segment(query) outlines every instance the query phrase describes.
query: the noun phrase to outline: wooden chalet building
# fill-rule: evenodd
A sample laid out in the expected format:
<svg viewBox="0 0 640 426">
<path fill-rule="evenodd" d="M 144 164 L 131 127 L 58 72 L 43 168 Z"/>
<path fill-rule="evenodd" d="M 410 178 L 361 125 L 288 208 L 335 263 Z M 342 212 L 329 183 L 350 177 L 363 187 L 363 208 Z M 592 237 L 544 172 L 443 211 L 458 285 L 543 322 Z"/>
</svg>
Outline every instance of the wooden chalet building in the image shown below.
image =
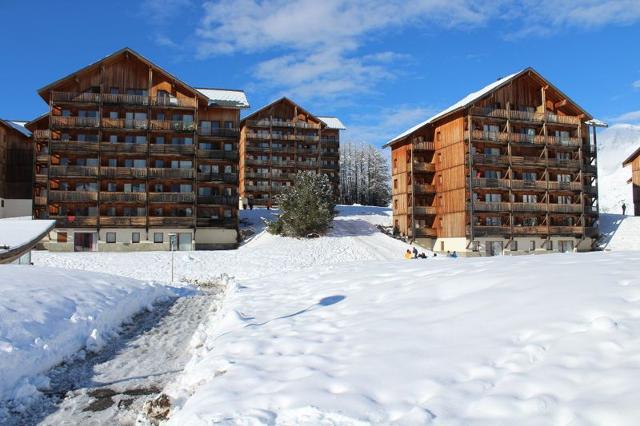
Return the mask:
<svg viewBox="0 0 640 426">
<path fill-rule="evenodd" d="M 31 216 L 32 204 L 33 161 L 33 147 L 31 137 L 31 132 L 24 127 L 24 123 L 20 122 L 0 119 L 0 218 L 24 216 Z"/>
<path fill-rule="evenodd" d="M 629 181 L 632 185 L 633 196 L 634 212 L 634 216 L 640 216 L 640 147 L 635 152 L 630 155 L 623 163 L 623 167 L 631 165 L 632 176 Z"/>
<path fill-rule="evenodd" d="M 400 233 L 438 252 L 455 251 L 463 255 L 491 255 L 505 253 L 525 253 L 555 251 L 590 250 L 598 234 L 598 201 L 596 145 L 590 142 L 588 121 L 591 116 L 533 69 L 527 69 L 498 80 L 398 136 L 386 144 L 392 151 L 393 224 Z"/>
<path fill-rule="evenodd" d="M 244 118 L 241 122 L 240 145 L 240 196 L 252 201 L 255 205 L 268 205 L 275 204 L 275 196 L 281 192 L 283 188 L 293 184 L 294 175 L 300 171 L 313 171 L 328 175 L 333 184 L 336 197 L 339 186 L 339 144 L 340 130 L 346 129 L 340 120 L 334 117 L 323 117 L 315 116 L 287 98 L 281 98 Z"/>
<path fill-rule="evenodd" d="M 238 146 L 240 109 L 249 107 L 244 92 L 219 89 L 197 89 L 183 82 L 129 48 L 125 48 L 38 90 L 39 94 L 49 106 L 49 112 L 27 124 L 34 136 L 35 156 L 34 217 L 56 219 L 57 225 L 50 242 L 45 245 L 51 250 L 161 250 L 169 248 L 171 234 L 175 234 L 180 249 L 211 249 L 236 247 L 238 235 Z"/>
</svg>

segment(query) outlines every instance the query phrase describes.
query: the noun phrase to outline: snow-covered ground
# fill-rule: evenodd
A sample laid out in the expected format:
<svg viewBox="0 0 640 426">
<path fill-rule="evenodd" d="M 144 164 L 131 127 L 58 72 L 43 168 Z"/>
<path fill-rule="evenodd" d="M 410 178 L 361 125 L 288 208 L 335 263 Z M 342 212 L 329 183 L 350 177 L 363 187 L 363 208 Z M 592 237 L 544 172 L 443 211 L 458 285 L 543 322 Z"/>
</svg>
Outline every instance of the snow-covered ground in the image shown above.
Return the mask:
<svg viewBox="0 0 640 426">
<path fill-rule="evenodd" d="M 176 252 L 176 279 L 211 280 L 226 272 L 233 277 L 221 310 L 210 310 L 191 337 L 185 369 L 173 375 L 164 390 L 172 399 L 171 424 L 269 424 L 280 425 L 317 424 L 342 425 L 365 424 L 635 424 L 640 415 L 640 386 L 640 250 L 640 234 L 635 219 L 604 215 L 602 219 L 611 251 L 589 253 L 495 258 L 403 260 L 402 255 L 408 246 L 377 231 L 376 224 L 389 225 L 390 209 L 342 205 L 329 236 L 303 241 L 261 233 L 261 217 L 270 218 L 274 213 L 259 209 L 243 213 L 245 225 L 258 233 L 236 251 Z M 169 281 L 171 253 L 35 253 L 33 258 L 36 265 L 60 265 L 72 269 L 115 273 L 137 279 Z M 52 423 L 95 420 L 106 417 L 70 417 L 62 410 L 50 416 Z M 164 340 L 145 337 L 145 352 L 163 350 Z M 136 342 L 120 360 L 134 359 Z M 117 409 L 111 405 L 108 419 L 116 419 Z M 113 381 L 113 368 L 107 370 L 105 381 Z M 178 325 L 179 315 L 166 323 Z M 192 321 L 183 334 L 192 333 Z"/>
<path fill-rule="evenodd" d="M 640 217 L 630 216 L 624 216 L 620 214 L 601 214 L 600 219 L 600 230 L 604 237 L 601 245 L 605 250 L 616 251 L 623 251 L 636 250 L 640 251 Z"/>
<path fill-rule="evenodd" d="M 46 378 L 42 375 L 48 370 L 83 349 L 98 350 L 108 338 L 114 335 L 121 323 L 143 309 L 149 307 L 156 301 L 175 296 L 175 291 L 167 286 L 110 275 L 50 268 L 35 268 L 27 266 L 5 265 L 0 267 L 1 298 L 0 296 L 0 401 L 11 399 L 21 401 L 37 395 L 36 388 L 47 389 Z"/>
</svg>

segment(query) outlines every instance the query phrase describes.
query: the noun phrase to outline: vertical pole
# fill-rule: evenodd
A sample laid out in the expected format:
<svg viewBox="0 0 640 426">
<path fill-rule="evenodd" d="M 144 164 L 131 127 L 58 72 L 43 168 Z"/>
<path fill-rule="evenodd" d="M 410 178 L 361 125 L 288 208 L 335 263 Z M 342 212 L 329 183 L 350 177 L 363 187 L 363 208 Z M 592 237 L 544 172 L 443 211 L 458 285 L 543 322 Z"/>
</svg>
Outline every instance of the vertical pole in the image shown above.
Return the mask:
<svg viewBox="0 0 640 426">
<path fill-rule="evenodd" d="M 470 241 L 472 250 L 473 252 L 474 232 L 474 226 L 473 222 L 474 216 L 474 206 L 473 179 L 473 167 L 472 144 L 472 119 L 471 114 L 469 109 L 467 117 L 468 145 L 469 169 L 469 176 L 468 180 L 470 201 L 470 208 L 469 212 L 470 224 Z"/>
<path fill-rule="evenodd" d="M 414 242 L 416 238 L 416 230 L 414 208 L 415 210 L 415 187 L 414 164 L 414 151 L 413 149 L 414 141 L 413 138 L 410 142 L 410 166 L 411 188 L 411 230 L 412 232 L 411 237 Z"/>
</svg>

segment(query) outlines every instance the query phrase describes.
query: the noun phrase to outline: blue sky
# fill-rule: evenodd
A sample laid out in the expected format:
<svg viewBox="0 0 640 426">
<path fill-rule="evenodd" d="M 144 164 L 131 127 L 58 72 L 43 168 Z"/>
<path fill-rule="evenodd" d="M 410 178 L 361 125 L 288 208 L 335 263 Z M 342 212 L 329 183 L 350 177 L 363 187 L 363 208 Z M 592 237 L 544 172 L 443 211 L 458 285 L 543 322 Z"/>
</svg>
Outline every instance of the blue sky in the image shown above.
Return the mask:
<svg viewBox="0 0 640 426">
<path fill-rule="evenodd" d="M 292 1 L 270 0 L 203 1 L 199 0 L 111 1 L 47 1 L 1 0 L 0 5 L 2 50 L 0 75 L 4 81 L 0 117 L 10 119 L 29 119 L 46 111 L 47 105 L 35 94 L 37 89 L 126 45 L 194 86 L 244 88 L 254 109 L 285 94 L 318 115 L 336 115 L 349 127 L 342 140 L 358 140 L 380 145 L 393 136 L 497 78 L 531 65 L 596 117 L 613 122 L 640 123 L 640 53 L 635 45 L 640 38 L 640 1 L 636 0 L 519 0 L 492 0 L 488 6 L 472 0 L 380 0 L 368 1 L 314 0 Z"/>
</svg>

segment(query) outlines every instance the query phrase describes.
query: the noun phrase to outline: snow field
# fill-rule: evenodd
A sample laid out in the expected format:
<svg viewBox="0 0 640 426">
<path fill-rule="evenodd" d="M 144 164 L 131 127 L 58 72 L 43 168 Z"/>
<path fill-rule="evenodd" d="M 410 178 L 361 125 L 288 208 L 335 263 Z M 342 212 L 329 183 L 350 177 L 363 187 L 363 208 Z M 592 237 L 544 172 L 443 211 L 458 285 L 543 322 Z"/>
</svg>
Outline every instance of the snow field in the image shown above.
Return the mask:
<svg viewBox="0 0 640 426">
<path fill-rule="evenodd" d="M 170 424 L 360 424 L 578 424 L 635 425 L 640 413 L 637 401 L 640 396 L 640 279 L 638 275 L 639 253 L 593 253 L 482 259 L 456 259 L 351 263 L 239 281 L 219 314 L 220 320 L 202 330 L 206 334 L 197 353 L 170 392 L 178 405 Z"/>
<path fill-rule="evenodd" d="M 0 301 L 0 390 L 0 401 L 12 400 L 16 403 L 25 402 L 37 394 L 37 389 L 47 389 L 47 379 L 42 375 L 50 369 L 85 348 L 93 351 L 98 349 L 118 331 L 118 326 L 143 309 L 151 309 L 154 302 L 176 296 L 176 290 L 162 285 L 111 275 L 42 267 L 3 265 L 0 269 L 0 282 L 2 286 L 2 297 Z"/>
</svg>

